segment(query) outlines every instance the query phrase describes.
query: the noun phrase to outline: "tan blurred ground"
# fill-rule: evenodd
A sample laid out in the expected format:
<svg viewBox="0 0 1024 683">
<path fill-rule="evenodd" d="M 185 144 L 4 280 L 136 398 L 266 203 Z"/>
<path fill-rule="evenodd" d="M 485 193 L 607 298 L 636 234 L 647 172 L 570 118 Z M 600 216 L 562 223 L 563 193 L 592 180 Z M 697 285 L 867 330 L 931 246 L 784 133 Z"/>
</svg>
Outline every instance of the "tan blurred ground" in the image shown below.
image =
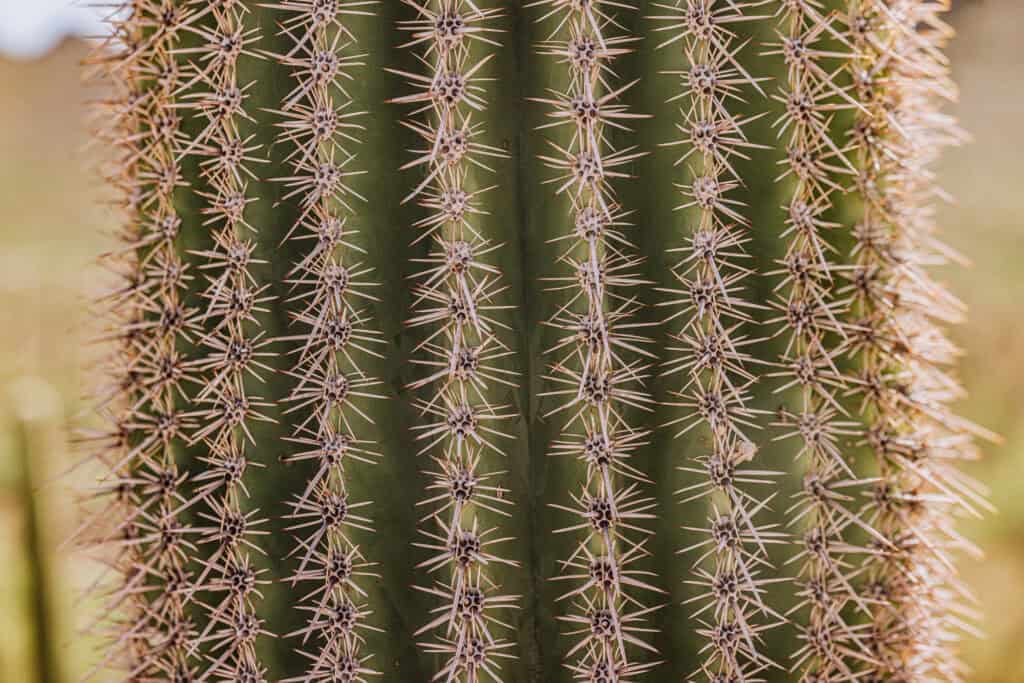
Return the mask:
<svg viewBox="0 0 1024 683">
<path fill-rule="evenodd" d="M 86 340 L 87 291 L 95 291 L 99 273 L 90 262 L 104 246 L 105 212 L 95 201 L 97 194 L 85 169 L 96 158 L 95 150 L 87 150 L 83 104 L 88 94 L 80 83 L 78 62 L 86 53 L 83 45 L 69 41 L 43 60 L 29 63 L 0 62 L 0 354 L 0 622 L 4 627 L 0 642 L 0 680 L 37 681 L 28 653 L 29 636 L 25 616 L 30 600 L 24 556 L 24 512 L 15 487 L 18 475 L 14 417 L 28 410 L 42 411 L 33 456 L 46 545 L 50 549 L 60 631 L 56 644 L 63 664 L 64 680 L 79 681 L 95 647 L 72 631 L 77 607 L 72 602 L 74 589 L 96 570 L 85 561 L 57 551 L 57 546 L 70 532 L 74 514 L 69 481 L 49 482 L 70 465 L 72 457 L 67 446 L 68 424 L 77 408 L 82 381 L 78 369 L 89 351 Z M 45 394 L 57 392 L 58 400 L 48 400 Z"/>
<path fill-rule="evenodd" d="M 93 201 L 98 193 L 85 169 L 96 154 L 87 148 L 82 104 L 88 95 L 79 82 L 77 62 L 84 54 L 82 45 L 69 42 L 42 61 L 27 63 L 0 62 L 0 383 L 0 625 L 0 679 L 35 681 L 27 656 L 23 511 L 14 485 L 16 474 L 11 416 L 34 406 L 53 416 L 44 420 L 35 454 L 38 476 L 53 477 L 72 461 L 64 444 L 68 421 L 78 407 L 79 367 L 89 351 L 85 343 L 86 293 L 96 287 L 99 275 L 90 261 L 103 247 L 106 212 Z M 1024 682 L 1024 661 L 1018 646 L 1024 639 L 1024 405 L 1019 395 L 1024 384 L 1024 192 L 1024 133 L 1024 53 L 1020 41 L 1024 4 L 1019 0 L 989 0 L 964 6 L 955 18 L 961 34 L 951 54 L 963 95 L 957 114 L 976 138 L 973 144 L 948 154 L 943 171 L 945 185 L 960 201 L 945 211 L 946 239 L 975 261 L 970 271 L 951 269 L 942 274 L 970 306 L 971 320 L 957 335 L 967 354 L 961 372 L 970 395 L 963 412 L 1006 436 L 1006 445 L 989 449 L 987 460 L 975 468 L 978 476 L 991 483 L 999 513 L 968 530 L 987 552 L 986 561 L 964 565 L 964 573 L 980 599 L 987 639 L 965 644 L 976 683 Z M 36 491 L 44 516 L 47 544 L 53 557 L 61 633 L 57 642 L 67 682 L 80 679 L 93 644 L 71 632 L 82 608 L 71 605 L 72 590 L 95 567 L 54 550 L 71 529 L 72 511 L 68 482 L 45 483 Z M 56 392 L 57 401 L 47 398 L 46 383 Z"/>
<path fill-rule="evenodd" d="M 972 144 L 947 154 L 943 168 L 943 185 L 958 198 L 958 204 L 945 210 L 945 239 L 974 261 L 971 270 L 950 269 L 945 273 L 951 286 L 970 306 L 970 321 L 954 335 L 967 354 L 961 366 L 961 376 L 971 395 L 962 410 L 970 417 L 1002 433 L 1006 444 L 988 449 L 986 459 L 973 472 L 992 486 L 992 498 L 1000 513 L 965 529 L 987 552 L 984 562 L 964 564 L 963 573 L 980 599 L 987 639 L 965 644 L 975 673 L 970 680 L 980 683 L 1011 683 L 1024 681 L 1024 521 L 1024 361 L 1024 107 L 1024 53 L 1019 32 L 1024 24 L 1024 3 L 1019 0 L 986 0 L 965 6 L 956 17 L 960 34 L 951 55 L 962 98 L 956 112 L 975 139 Z"/>
</svg>

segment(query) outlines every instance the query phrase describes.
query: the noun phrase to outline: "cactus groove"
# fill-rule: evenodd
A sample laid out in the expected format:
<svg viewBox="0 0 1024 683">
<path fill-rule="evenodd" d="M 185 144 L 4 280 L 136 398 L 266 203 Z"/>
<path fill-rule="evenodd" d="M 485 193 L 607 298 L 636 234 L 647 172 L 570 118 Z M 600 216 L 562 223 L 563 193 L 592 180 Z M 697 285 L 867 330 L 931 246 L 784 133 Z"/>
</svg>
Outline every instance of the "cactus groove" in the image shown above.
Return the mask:
<svg viewBox="0 0 1024 683">
<path fill-rule="evenodd" d="M 956 350 L 945 330 L 963 319 L 963 306 L 930 276 L 932 266 L 965 260 L 938 241 L 934 205 L 944 199 L 932 168 L 941 148 L 965 137 L 941 107 L 956 96 L 942 49 L 951 37 L 939 0 L 125 0 L 108 17 L 110 32 L 85 67 L 99 85 L 95 135 L 111 152 L 101 172 L 115 201 L 118 246 L 101 257 L 111 284 L 94 309 L 108 355 L 96 369 L 95 418 L 79 439 L 97 473 L 75 540 L 104 567 L 93 587 L 102 610 L 90 624 L 104 645 L 89 678 L 114 681 L 477 682 L 802 681 L 965 681 L 957 642 L 976 633 L 969 591 L 956 576 L 956 558 L 981 552 L 955 530 L 956 518 L 990 512 L 983 487 L 957 469 L 991 433 L 954 415 Z"/>
</svg>

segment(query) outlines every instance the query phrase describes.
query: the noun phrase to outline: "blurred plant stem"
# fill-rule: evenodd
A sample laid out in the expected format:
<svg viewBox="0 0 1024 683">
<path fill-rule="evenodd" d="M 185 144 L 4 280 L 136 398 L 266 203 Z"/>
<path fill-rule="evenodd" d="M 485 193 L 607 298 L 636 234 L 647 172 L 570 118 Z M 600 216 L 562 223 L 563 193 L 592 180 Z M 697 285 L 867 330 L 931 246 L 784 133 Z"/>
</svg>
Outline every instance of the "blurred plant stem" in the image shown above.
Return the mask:
<svg viewBox="0 0 1024 683">
<path fill-rule="evenodd" d="M 23 549 L 26 569 L 26 616 L 31 636 L 29 656 L 34 666 L 38 683 L 58 683 L 62 682 L 60 658 L 56 648 L 58 628 L 56 623 L 52 574 L 45 530 L 46 520 L 36 495 L 41 482 L 45 479 L 44 469 L 47 434 L 58 425 L 61 413 L 59 398 L 55 389 L 43 380 L 35 377 L 21 377 L 10 383 L 8 393 L 13 420 L 12 430 L 16 472 L 15 489 L 23 514 Z"/>
</svg>

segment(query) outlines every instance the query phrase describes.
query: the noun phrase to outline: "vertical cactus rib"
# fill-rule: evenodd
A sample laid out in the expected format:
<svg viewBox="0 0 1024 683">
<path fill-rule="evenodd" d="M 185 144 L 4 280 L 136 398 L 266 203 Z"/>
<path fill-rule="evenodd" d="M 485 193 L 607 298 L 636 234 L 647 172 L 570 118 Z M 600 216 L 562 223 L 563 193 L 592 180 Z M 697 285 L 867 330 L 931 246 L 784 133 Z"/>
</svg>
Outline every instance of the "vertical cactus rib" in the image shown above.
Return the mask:
<svg viewBox="0 0 1024 683">
<path fill-rule="evenodd" d="M 803 536 L 790 563 L 798 563 L 797 594 L 799 601 L 788 615 L 798 615 L 799 642 L 790 662 L 802 681 L 855 681 L 860 665 L 871 657 L 862 621 L 871 611 L 856 587 L 856 558 L 870 551 L 858 543 L 861 536 L 884 545 L 883 537 L 850 507 L 868 484 L 854 471 L 852 454 L 840 443 L 856 432 L 858 424 L 849 420 L 839 398 L 848 380 L 835 361 L 848 348 L 851 332 L 843 317 L 850 299 L 841 297 L 837 280 L 847 267 L 839 264 L 826 232 L 838 226 L 828 218 L 836 196 L 844 191 L 840 180 L 855 173 L 846 152 L 833 141 L 835 113 L 857 107 L 846 88 L 837 79 L 849 57 L 849 47 L 839 29 L 837 13 L 824 14 L 817 3 L 806 0 L 788 0 L 779 6 L 779 41 L 767 54 L 782 54 L 788 78 L 775 97 L 786 108 L 775 124 L 780 137 L 786 139 L 786 156 L 779 180 L 789 179 L 792 187 L 783 239 L 787 240 L 774 307 L 787 345 L 773 374 L 785 380 L 776 393 L 793 388 L 799 393 L 799 407 L 781 410 L 776 426 L 787 430 L 782 437 L 800 439 L 798 458 L 805 462 L 801 489 L 786 515 L 793 523 L 803 525 Z"/>
<path fill-rule="evenodd" d="M 105 260 L 119 282 L 100 302 L 115 343 L 112 355 L 102 366 L 111 379 L 98 395 L 98 412 L 112 424 L 109 431 L 87 435 L 87 442 L 98 446 L 95 456 L 107 469 L 98 491 L 114 498 L 81 528 L 97 546 L 117 548 L 106 560 L 118 582 L 105 596 L 105 616 L 113 636 L 105 655 L 91 675 L 102 669 L 115 669 L 124 680 L 157 679 L 190 680 L 194 672 L 196 631 L 190 618 L 190 561 L 197 548 L 186 537 L 192 531 L 179 516 L 190 504 L 183 489 L 189 475 L 178 470 L 177 457 L 192 422 L 186 409 L 185 386 L 196 378 L 193 363 L 185 361 L 182 346 L 192 341 L 196 312 L 185 307 L 182 293 L 191 278 L 178 253 L 179 218 L 174 205 L 175 191 L 185 183 L 179 163 L 182 145 L 176 99 L 181 87 L 175 52 L 179 39 L 200 14 L 172 0 L 152 0 L 127 3 L 110 18 L 111 38 L 99 48 L 92 62 L 101 78 L 112 87 L 112 98 L 101 103 L 100 114 L 111 118 L 107 128 L 96 133 L 116 150 L 114 165 L 106 177 L 122 196 L 116 201 L 126 217 L 117 237 L 119 245 Z"/>
<path fill-rule="evenodd" d="M 743 127 L 764 114 L 741 118 L 732 112 L 751 89 L 763 94 L 759 82 L 742 66 L 744 43 L 734 31 L 739 24 L 768 18 L 748 13 L 763 3 L 717 3 L 712 0 L 689 0 L 672 5 L 656 4 L 656 32 L 669 34 L 658 44 L 680 52 L 682 68 L 669 73 L 683 86 L 668 102 L 679 102 L 681 139 L 663 144 L 684 149 L 675 165 L 689 164 L 689 184 L 679 185 L 685 202 L 678 209 L 696 209 L 698 217 L 672 272 L 680 287 L 668 289 L 669 322 L 682 318 L 664 375 L 682 375 L 681 403 L 689 414 L 669 424 L 680 424 L 677 437 L 700 426 L 710 432 L 710 451 L 678 469 L 704 479 L 681 490 L 683 502 L 706 499 L 710 514 L 705 527 L 685 527 L 701 537 L 685 551 L 697 553 L 689 582 L 701 590 L 690 616 L 696 620 L 695 630 L 707 643 L 707 654 L 698 671 L 708 681 L 745 681 L 780 663 L 762 647 L 761 633 L 787 620 L 765 603 L 766 587 L 779 580 L 766 555 L 767 544 L 780 543 L 783 535 L 770 524 L 754 521 L 776 496 L 762 487 L 774 487 L 779 473 L 755 468 L 751 463 L 759 449 L 751 435 L 758 412 L 750 406 L 750 390 L 759 380 L 749 348 L 759 340 L 750 337 L 752 303 L 743 298 L 744 280 L 751 274 L 744 245 L 751 239 L 743 233 L 753 228 L 741 201 L 731 197 L 745 184 L 732 165 L 758 145 L 748 140 Z"/>
<path fill-rule="evenodd" d="M 863 203 L 862 218 L 853 231 L 852 317 L 857 342 L 850 351 L 859 362 L 861 377 L 856 392 L 878 470 L 877 482 L 863 513 L 885 538 L 886 546 L 864 557 L 865 594 L 871 601 L 871 641 L 873 656 L 866 664 L 862 681 L 963 681 L 968 679 L 955 645 L 963 632 L 972 632 L 971 595 L 955 575 L 954 558 L 961 552 L 978 558 L 979 550 L 954 530 L 955 516 L 979 515 L 989 508 L 981 486 L 956 469 L 958 462 L 977 457 L 973 437 L 994 438 L 991 434 L 955 415 L 948 404 L 963 394 L 948 369 L 958 355 L 943 328 L 962 320 L 964 306 L 928 275 L 927 266 L 961 260 L 954 252 L 937 241 L 934 202 L 944 196 L 936 186 L 932 167 L 942 149 L 964 139 L 954 120 L 939 109 L 956 95 L 942 50 L 952 32 L 939 16 L 949 3 L 924 0 L 852 0 L 846 32 L 856 54 L 851 66 L 860 110 L 850 137 L 859 165 L 856 188 Z"/>
<path fill-rule="evenodd" d="M 410 36 L 404 47 L 420 47 L 419 58 L 430 74 L 396 71 L 415 91 L 392 102 L 414 105 L 413 118 L 402 122 L 422 139 L 424 145 L 404 168 L 420 168 L 425 176 L 404 200 L 416 199 L 429 213 L 412 226 L 420 231 L 414 242 L 430 241 L 427 256 L 417 260 L 414 309 L 406 325 L 427 330 L 424 339 L 414 350 L 413 362 L 425 372 L 409 388 L 427 393 L 415 403 L 427 422 L 413 428 L 434 466 L 430 471 L 427 497 L 419 503 L 427 509 L 420 528 L 422 540 L 414 545 L 430 553 L 417 567 L 433 578 L 432 583 L 415 587 L 439 601 L 429 620 L 417 631 L 423 650 L 446 659 L 433 678 L 448 681 L 502 680 L 501 660 L 515 657 L 514 644 L 501 634 L 512 628 L 502 620 L 504 612 L 517 607 L 518 596 L 502 594 L 495 576 L 495 565 L 519 566 L 517 562 L 499 556 L 499 546 L 512 539 L 500 536 L 499 520 L 509 515 L 500 473 L 484 468 L 489 455 L 504 454 L 498 439 L 508 438 L 499 425 L 514 416 L 506 406 L 492 404 L 491 392 L 499 386 L 516 387 L 506 371 L 493 365 L 497 359 L 512 353 L 499 336 L 507 327 L 497 319 L 501 273 L 488 259 L 500 247 L 474 226 L 474 219 L 483 212 L 481 196 L 495 187 L 477 187 L 477 170 L 487 171 L 486 158 L 503 156 L 502 151 L 480 141 L 482 129 L 472 116 L 486 108 L 482 71 L 494 52 L 479 56 L 476 51 L 497 46 L 493 22 L 501 13 L 485 3 L 466 0 L 402 0 L 416 15 L 398 26 Z"/>
<path fill-rule="evenodd" d="M 362 632 L 374 628 L 367 620 L 372 612 L 361 583 L 376 575 L 351 533 L 372 531 L 371 520 L 361 511 L 373 502 L 350 500 L 346 470 L 352 463 L 373 464 L 380 456 L 354 423 L 374 423 L 359 403 L 381 397 L 372 392 L 379 382 L 361 369 L 367 356 L 379 357 L 380 334 L 371 327 L 367 304 L 375 300 L 369 269 L 358 260 L 362 250 L 351 242 L 360 213 L 349 202 L 362 199 L 348 184 L 355 156 L 345 145 L 358 142 L 363 112 L 352 111 L 353 103 L 341 82 L 352 79 L 362 56 L 353 52 L 358 40 L 347 27 L 348 16 L 369 14 L 374 1 L 322 2 L 315 0 L 286 0 L 267 6 L 282 11 L 281 31 L 289 37 L 290 51 L 270 57 L 290 67 L 296 84 L 278 110 L 278 143 L 288 149 L 293 175 L 277 179 L 285 185 L 286 198 L 299 197 L 300 215 L 284 239 L 301 245 L 302 258 L 288 271 L 287 282 L 294 293 L 287 301 L 297 333 L 281 341 L 295 342 L 291 375 L 295 382 L 283 410 L 293 430 L 287 439 L 295 451 L 282 459 L 287 463 L 309 462 L 311 474 L 305 489 L 292 500 L 289 531 L 295 533 L 297 566 L 291 579 L 296 607 L 308 613 L 307 626 L 286 636 L 298 639 L 295 647 L 307 661 L 305 673 L 286 681 L 364 681 L 376 672 L 370 666 Z"/>
<path fill-rule="evenodd" d="M 102 612 L 93 624 L 111 632 L 102 658 L 87 675 L 87 680 L 103 669 L 127 676 L 141 668 L 148 669 L 156 662 L 148 658 L 145 645 L 154 634 L 147 610 L 146 574 L 134 569 L 145 565 L 145 548 L 139 539 L 138 526 L 146 509 L 153 506 L 132 478 L 142 460 L 132 447 L 131 409 L 138 396 L 142 379 L 133 367 L 144 298 L 144 268 L 135 245 L 143 235 L 140 204 L 144 191 L 138 179 L 141 168 L 139 152 L 145 138 L 142 125 L 149 107 L 144 102 L 149 101 L 135 69 L 128 66 L 140 37 L 140 13 L 123 6 L 118 14 L 108 19 L 109 35 L 88 58 L 90 79 L 110 89 L 110 96 L 93 103 L 94 137 L 114 150 L 110 164 L 99 169 L 114 192 L 113 202 L 120 216 L 114 250 L 100 256 L 100 262 L 113 281 L 94 303 L 100 315 L 102 339 L 111 341 L 97 368 L 99 377 L 92 397 L 101 427 L 78 432 L 78 444 L 102 469 L 100 489 L 86 498 L 86 517 L 71 540 L 98 554 L 106 554 L 104 571 L 91 588 L 102 595 Z"/>
<path fill-rule="evenodd" d="M 628 177 L 626 166 L 643 154 L 632 147 L 615 149 L 611 133 L 629 132 L 629 123 L 643 116 L 630 112 L 618 100 L 635 83 L 617 84 L 612 66 L 615 58 L 629 51 L 633 36 L 607 34 L 620 26 L 609 12 L 635 9 L 628 5 L 604 0 L 545 0 L 531 4 L 543 7 L 542 23 L 550 19 L 555 27 L 538 51 L 566 66 L 566 89 L 537 100 L 547 106 L 551 122 L 541 128 L 569 128 L 572 136 L 566 147 L 549 140 L 553 152 L 540 158 L 556 175 L 547 181 L 571 202 L 570 232 L 555 239 L 567 245 L 559 260 L 573 270 L 569 276 L 551 278 L 553 290 L 566 292 L 566 301 L 547 322 L 563 335 L 549 352 L 556 356 L 547 378 L 554 388 L 540 396 L 553 398 L 558 404 L 544 416 L 568 413 L 560 438 L 552 445 L 552 453 L 580 459 L 586 466 L 586 477 L 568 505 L 551 504 L 572 517 L 572 524 L 555 531 L 577 536 L 572 555 L 562 561 L 558 580 L 573 584 L 558 600 L 572 601 L 567 613 L 557 616 L 575 642 L 567 651 L 565 664 L 580 681 L 626 681 L 649 672 L 655 665 L 641 652 L 655 653 L 645 621 L 661 604 L 646 606 L 640 597 L 663 592 L 652 584 L 652 575 L 635 567 L 646 555 L 654 504 L 642 491 L 647 477 L 628 462 L 633 451 L 643 444 L 649 432 L 629 425 L 630 411 L 651 411 L 652 400 L 643 387 L 653 354 L 646 349 L 639 325 L 628 320 L 639 306 L 629 289 L 646 283 L 633 272 L 640 262 L 626 234 L 628 213 L 616 202 L 612 181 Z"/>
<path fill-rule="evenodd" d="M 203 329 L 196 345 L 203 355 L 197 366 L 202 373 L 202 384 L 195 398 L 196 408 L 192 413 L 199 423 L 190 442 L 203 450 L 204 473 L 196 477 L 193 501 L 204 505 L 196 514 L 198 543 L 204 550 L 190 591 L 201 595 L 205 624 L 193 648 L 203 655 L 205 668 L 196 679 L 263 681 L 265 672 L 256 651 L 257 640 L 267 633 L 255 611 L 261 579 L 250 554 L 261 550 L 254 540 L 265 533 L 258 509 L 248 509 L 245 477 L 248 466 L 257 463 L 253 451 L 257 445 L 249 427 L 255 421 L 271 421 L 264 411 L 272 404 L 252 391 L 253 382 L 261 382 L 270 368 L 264 361 L 268 343 L 257 316 L 267 311 L 269 284 L 258 284 L 251 272 L 255 230 L 245 219 L 246 206 L 258 199 L 247 194 L 259 145 L 244 133 L 251 120 L 246 111 L 246 97 L 255 84 L 238 82 L 239 58 L 257 56 L 249 46 L 258 39 L 258 29 L 246 26 L 251 11 L 240 2 L 193 2 L 205 20 L 195 25 L 197 45 L 178 51 L 187 62 L 187 80 L 179 107 L 190 113 L 201 128 L 182 151 L 198 161 L 199 175 L 194 190 L 202 202 L 202 225 L 211 231 L 212 246 L 193 255 L 201 258 L 203 309 L 198 319 Z"/>
</svg>

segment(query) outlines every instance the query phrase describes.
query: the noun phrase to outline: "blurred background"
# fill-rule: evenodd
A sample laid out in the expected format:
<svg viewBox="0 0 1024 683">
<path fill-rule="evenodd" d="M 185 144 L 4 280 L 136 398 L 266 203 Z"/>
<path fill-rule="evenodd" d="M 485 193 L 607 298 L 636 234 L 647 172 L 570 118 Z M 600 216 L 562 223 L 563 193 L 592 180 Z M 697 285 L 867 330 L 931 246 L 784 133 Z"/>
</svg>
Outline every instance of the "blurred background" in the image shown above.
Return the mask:
<svg viewBox="0 0 1024 683">
<path fill-rule="evenodd" d="M 79 682 L 95 659 L 96 643 L 78 632 L 87 622 L 90 607 L 76 602 L 76 596 L 100 568 L 60 547 L 74 529 L 74 504 L 76 474 L 65 475 L 76 458 L 68 444 L 82 404 L 83 370 L 93 352 L 88 339 L 88 300 L 101 281 L 93 258 L 106 247 L 110 216 L 98 200 L 103 194 L 90 170 L 102 151 L 89 146 L 86 101 L 97 94 L 81 84 L 79 63 L 89 49 L 81 36 L 100 29 L 93 14 L 64 0 L 0 0 L 0 626 L 0 680 L 48 683 Z M 1024 406 L 1020 393 L 1024 384 L 1024 134 L 1024 53 L 1020 41 L 1024 4 L 1021 0 L 961 0 L 950 18 L 960 34 L 949 51 L 962 97 L 955 111 L 974 142 L 947 154 L 941 170 L 944 185 L 959 202 L 944 209 L 945 240 L 973 260 L 971 269 L 948 268 L 940 277 L 970 305 L 970 322 L 954 332 L 966 354 L 960 372 L 971 396 L 961 407 L 963 414 L 1005 436 L 1005 444 L 990 448 L 971 473 L 989 484 L 999 513 L 964 530 L 986 550 L 986 559 L 961 568 L 981 603 L 985 638 L 964 642 L 965 655 L 976 683 L 1024 682 L 1024 658 L 1017 649 L 1024 640 Z"/>
</svg>

